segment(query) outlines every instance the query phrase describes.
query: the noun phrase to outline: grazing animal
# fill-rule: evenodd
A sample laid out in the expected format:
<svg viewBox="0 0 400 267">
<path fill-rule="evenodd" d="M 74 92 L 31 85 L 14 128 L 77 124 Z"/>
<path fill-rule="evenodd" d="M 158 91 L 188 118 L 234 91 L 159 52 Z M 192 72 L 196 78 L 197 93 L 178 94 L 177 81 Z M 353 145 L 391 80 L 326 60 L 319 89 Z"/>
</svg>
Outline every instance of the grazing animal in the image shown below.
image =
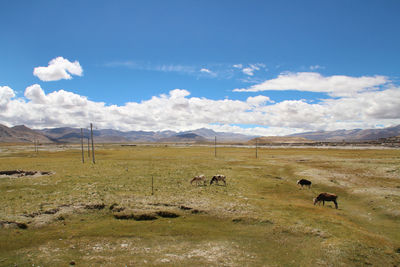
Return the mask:
<svg viewBox="0 0 400 267">
<path fill-rule="evenodd" d="M 196 186 L 197 185 L 201 184 L 206 185 L 206 177 L 203 175 L 198 175 L 200 176 L 195 176 L 191 181 L 190 183 L 193 184 L 193 182 L 196 182 Z"/>
<path fill-rule="evenodd" d="M 331 201 L 335 204 L 335 208 L 338 209 L 338 207 L 337 200 L 338 196 L 334 194 L 328 193 L 324 192 L 326 193 L 321 193 L 315 198 L 314 199 L 314 204 L 315 206 L 318 202 L 319 205 L 322 200 L 323 204 L 324 206 L 325 201 Z"/>
<path fill-rule="evenodd" d="M 226 176 L 224 175 L 218 174 L 214 176 L 213 176 L 210 182 L 210 184 L 211 186 L 213 182 L 216 182 L 217 185 L 219 185 L 219 181 L 222 181 L 226 187 Z"/>
<path fill-rule="evenodd" d="M 308 186 L 310 189 L 312 182 L 310 181 L 305 179 L 301 179 L 297 181 L 297 185 L 301 185 L 301 187 L 306 186 Z"/>
</svg>

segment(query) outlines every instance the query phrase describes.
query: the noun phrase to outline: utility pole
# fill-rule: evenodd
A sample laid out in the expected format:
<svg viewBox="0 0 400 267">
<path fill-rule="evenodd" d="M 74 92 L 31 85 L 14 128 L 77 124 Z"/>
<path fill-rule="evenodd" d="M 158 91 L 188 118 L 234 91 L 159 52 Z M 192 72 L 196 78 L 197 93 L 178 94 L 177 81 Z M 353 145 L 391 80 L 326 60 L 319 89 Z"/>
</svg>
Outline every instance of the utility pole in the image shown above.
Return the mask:
<svg viewBox="0 0 400 267">
<path fill-rule="evenodd" d="M 83 130 L 81 127 L 81 147 L 82 159 L 82 163 L 84 163 L 84 156 L 83 141 Z"/>
<path fill-rule="evenodd" d="M 88 158 L 90 158 L 90 138 L 88 135 L 87 140 L 88 154 Z"/>
<path fill-rule="evenodd" d="M 256 137 L 256 160 L 258 157 L 258 140 Z"/>
<path fill-rule="evenodd" d="M 154 195 L 154 191 L 153 189 L 154 185 L 153 187 L 154 183 L 154 179 L 152 174 L 152 195 Z"/>
<path fill-rule="evenodd" d="M 95 154 L 94 147 L 93 132 L 93 126 L 91 122 L 90 124 L 91 131 L 91 135 L 92 151 L 92 156 L 93 162 L 95 165 Z"/>
<path fill-rule="evenodd" d="M 217 157 L 217 149 L 216 145 L 217 143 L 217 138 L 215 135 L 215 140 L 214 144 L 215 148 L 215 157 Z"/>
</svg>

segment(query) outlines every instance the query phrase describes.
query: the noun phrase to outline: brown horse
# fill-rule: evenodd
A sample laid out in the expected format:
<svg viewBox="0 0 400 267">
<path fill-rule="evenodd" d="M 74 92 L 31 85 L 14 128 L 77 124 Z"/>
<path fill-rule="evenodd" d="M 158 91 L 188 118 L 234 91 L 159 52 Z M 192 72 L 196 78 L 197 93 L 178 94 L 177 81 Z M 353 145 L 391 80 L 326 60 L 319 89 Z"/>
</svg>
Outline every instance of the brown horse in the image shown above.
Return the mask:
<svg viewBox="0 0 400 267">
<path fill-rule="evenodd" d="M 196 182 L 196 185 L 201 185 L 202 183 L 205 187 L 206 183 L 206 177 L 203 175 L 198 175 L 200 176 L 195 176 L 191 181 L 190 183 L 193 184 L 193 182 Z"/>
<path fill-rule="evenodd" d="M 315 198 L 314 199 L 314 204 L 315 206 L 318 202 L 319 205 L 322 200 L 323 204 L 324 206 L 325 201 L 332 201 L 335 205 L 336 209 L 338 209 L 337 199 L 338 197 L 337 195 L 328 193 L 324 192 L 326 193 L 321 193 Z"/>
<path fill-rule="evenodd" d="M 211 186 L 213 182 L 216 182 L 217 185 L 219 185 L 219 181 L 222 181 L 226 187 L 226 176 L 224 175 L 218 174 L 214 176 L 213 176 L 210 182 L 210 184 Z"/>
</svg>

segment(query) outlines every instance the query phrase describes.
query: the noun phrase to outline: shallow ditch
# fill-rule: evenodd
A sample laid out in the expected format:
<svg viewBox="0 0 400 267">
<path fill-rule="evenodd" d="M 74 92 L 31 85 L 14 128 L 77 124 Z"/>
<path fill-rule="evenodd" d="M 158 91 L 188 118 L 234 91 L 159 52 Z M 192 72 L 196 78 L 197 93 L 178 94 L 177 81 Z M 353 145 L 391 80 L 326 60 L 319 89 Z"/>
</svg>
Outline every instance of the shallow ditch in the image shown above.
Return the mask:
<svg viewBox="0 0 400 267">
<path fill-rule="evenodd" d="M 19 177 L 32 176 L 36 176 L 51 175 L 54 173 L 50 171 L 34 171 L 16 170 L 3 170 L 5 171 L 0 171 L 0 177 Z"/>
<path fill-rule="evenodd" d="M 36 228 L 41 227 L 56 221 L 65 220 L 65 216 L 69 214 L 90 212 L 96 212 L 105 209 L 108 205 L 101 203 L 81 203 L 79 204 L 65 204 L 45 210 L 41 210 L 34 212 L 21 214 L 21 220 L 18 221 L 0 220 L 0 228 L 10 229 L 15 228 L 26 229 L 30 227 Z M 143 221 L 156 220 L 160 218 L 164 218 L 173 219 L 182 216 L 182 212 L 188 212 L 193 214 L 204 213 L 204 212 L 190 207 L 170 204 L 159 204 L 161 203 L 149 204 L 153 206 L 169 207 L 178 210 L 176 211 L 154 208 L 156 209 L 142 207 L 137 209 L 133 209 L 119 206 L 117 203 L 113 203 L 108 209 L 115 219 L 122 220 L 128 220 Z"/>
</svg>

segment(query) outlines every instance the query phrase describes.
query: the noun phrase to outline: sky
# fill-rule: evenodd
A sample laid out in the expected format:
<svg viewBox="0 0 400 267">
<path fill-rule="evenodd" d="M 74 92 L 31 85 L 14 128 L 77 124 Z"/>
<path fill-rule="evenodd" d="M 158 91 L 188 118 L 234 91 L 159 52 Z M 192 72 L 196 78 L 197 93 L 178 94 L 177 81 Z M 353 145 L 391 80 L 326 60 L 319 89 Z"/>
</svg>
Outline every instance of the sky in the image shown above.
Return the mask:
<svg viewBox="0 0 400 267">
<path fill-rule="evenodd" d="M 217 131 L 269 136 L 323 130 L 384 128 L 400 124 L 400 1 L 395 0 L 279 1 L 232 0 L 132 1 L 73 0 L 65 1 L 23 1 L 1 0 L 0 5 L 0 124 L 11 126 L 23 124 L 33 128 L 74 127 L 87 128 L 90 122 L 98 129 L 161 131 L 166 130 L 182 131 L 207 128 Z"/>
</svg>

